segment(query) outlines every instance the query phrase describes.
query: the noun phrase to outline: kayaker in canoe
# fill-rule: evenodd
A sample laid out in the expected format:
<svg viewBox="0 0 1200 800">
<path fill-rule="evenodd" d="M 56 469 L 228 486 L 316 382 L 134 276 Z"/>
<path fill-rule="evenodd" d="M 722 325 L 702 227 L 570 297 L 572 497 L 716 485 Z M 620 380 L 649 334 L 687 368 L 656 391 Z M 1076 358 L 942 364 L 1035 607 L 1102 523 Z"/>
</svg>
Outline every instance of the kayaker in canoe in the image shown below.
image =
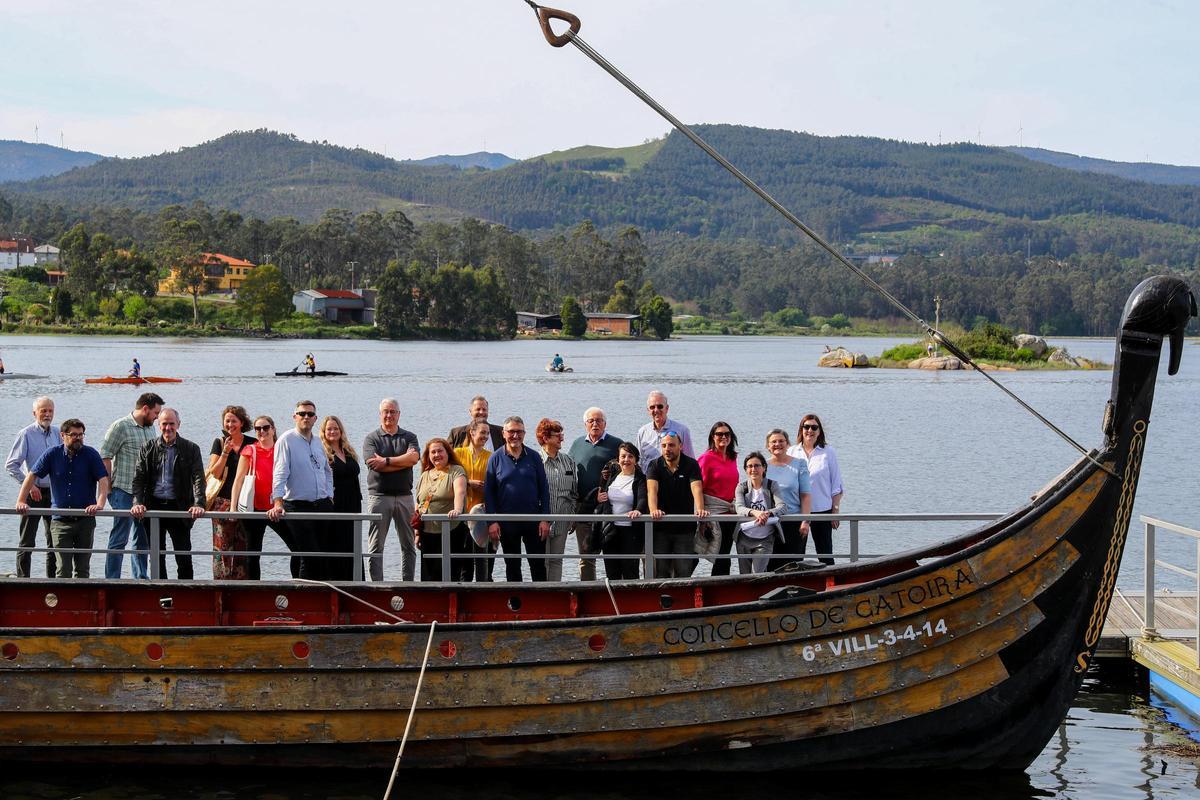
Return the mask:
<svg viewBox="0 0 1200 800">
<path fill-rule="evenodd" d="M 565 367 L 564 361 L 560 354 L 556 353 L 551 362 L 550 367 L 552 371 L 563 371 Z"/>
<path fill-rule="evenodd" d="M 312 353 L 307 353 L 302 364 L 310 376 L 315 374 L 316 368 L 315 359 Z"/>
<path fill-rule="evenodd" d="M 136 357 L 132 360 L 132 365 L 127 376 L 134 378 L 141 379 L 141 365 Z"/>
</svg>

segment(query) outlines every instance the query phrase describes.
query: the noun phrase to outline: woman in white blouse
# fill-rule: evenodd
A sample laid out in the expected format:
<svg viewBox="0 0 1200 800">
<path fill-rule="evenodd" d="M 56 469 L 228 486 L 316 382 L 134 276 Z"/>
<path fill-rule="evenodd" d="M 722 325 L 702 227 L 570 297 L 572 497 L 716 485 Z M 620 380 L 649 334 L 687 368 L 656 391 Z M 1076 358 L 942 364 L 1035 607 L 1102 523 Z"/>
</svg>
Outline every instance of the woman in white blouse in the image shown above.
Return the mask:
<svg viewBox="0 0 1200 800">
<path fill-rule="evenodd" d="M 804 460 L 807 464 L 811 487 L 811 506 L 813 513 L 838 514 L 844 494 L 841 472 L 835 451 L 827 445 L 823 425 L 817 415 L 809 413 L 802 418 L 797 434 L 798 443 L 788 450 L 788 454 Z M 812 520 L 811 532 L 817 553 L 827 556 L 832 553 L 832 530 L 840 526 L 838 521 L 822 521 Z M 822 557 L 822 563 L 832 565 L 835 561 L 830 557 Z"/>
</svg>

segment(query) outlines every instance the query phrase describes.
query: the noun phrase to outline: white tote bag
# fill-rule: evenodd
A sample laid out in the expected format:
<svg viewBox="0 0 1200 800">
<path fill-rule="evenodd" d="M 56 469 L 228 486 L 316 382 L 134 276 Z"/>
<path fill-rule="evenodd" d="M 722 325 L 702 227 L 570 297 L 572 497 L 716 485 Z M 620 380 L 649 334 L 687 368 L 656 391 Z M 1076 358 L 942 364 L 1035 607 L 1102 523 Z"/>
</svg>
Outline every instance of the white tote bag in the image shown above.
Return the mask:
<svg viewBox="0 0 1200 800">
<path fill-rule="evenodd" d="M 250 470 L 243 480 L 243 483 L 238 497 L 236 506 L 234 510 L 240 512 L 254 512 L 254 503 L 256 483 L 256 454 L 252 453 L 250 463 Z"/>
</svg>

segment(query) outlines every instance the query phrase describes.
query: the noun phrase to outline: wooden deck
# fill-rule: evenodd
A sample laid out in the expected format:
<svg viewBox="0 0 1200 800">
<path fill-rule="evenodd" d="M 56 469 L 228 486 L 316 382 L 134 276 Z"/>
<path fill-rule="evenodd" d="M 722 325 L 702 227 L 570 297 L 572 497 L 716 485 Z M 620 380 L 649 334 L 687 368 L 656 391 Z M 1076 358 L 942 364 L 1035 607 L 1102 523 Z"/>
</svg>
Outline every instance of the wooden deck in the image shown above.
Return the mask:
<svg viewBox="0 0 1200 800">
<path fill-rule="evenodd" d="M 1097 658 L 1114 658 L 1129 659 L 1133 654 L 1133 642 L 1141 637 L 1145 610 L 1144 592 L 1122 592 L 1114 595 L 1097 650 Z M 1195 645 L 1197 601 L 1196 594 L 1188 592 L 1160 592 L 1155 595 L 1155 628 L 1161 638 L 1182 642 L 1191 647 Z"/>
</svg>

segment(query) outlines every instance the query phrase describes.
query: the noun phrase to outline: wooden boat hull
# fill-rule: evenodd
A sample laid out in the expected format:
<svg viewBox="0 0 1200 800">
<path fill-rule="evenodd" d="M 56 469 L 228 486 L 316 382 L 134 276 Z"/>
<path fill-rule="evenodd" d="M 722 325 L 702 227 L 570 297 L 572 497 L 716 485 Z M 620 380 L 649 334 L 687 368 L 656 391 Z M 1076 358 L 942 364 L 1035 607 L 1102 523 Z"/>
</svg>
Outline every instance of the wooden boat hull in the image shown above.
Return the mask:
<svg viewBox="0 0 1200 800">
<path fill-rule="evenodd" d="M 85 384 L 123 384 L 134 385 L 168 383 L 181 383 L 182 379 L 177 378 L 153 376 L 147 376 L 139 378 L 130 376 L 126 377 L 120 377 L 107 376 L 100 378 L 91 378 L 85 379 Z"/>
<path fill-rule="evenodd" d="M 1075 464 L 1022 509 L 955 540 L 883 559 L 809 571 L 729 578 L 617 584 L 614 603 L 601 585 L 352 586 L 353 601 L 320 585 L 29 581 L 0 583 L 0 758 L 13 761 L 71 761 L 388 766 L 408 716 L 432 621 L 438 623 L 403 766 L 411 768 L 533 768 L 631 770 L 1023 769 L 1038 755 L 1066 713 L 1089 665 L 1112 597 L 1136 490 L 1162 336 L 1182 331 L 1176 300 L 1171 316 L 1122 335 L 1103 449 Z M 1132 300 L 1125 316 L 1141 319 Z"/>
</svg>

